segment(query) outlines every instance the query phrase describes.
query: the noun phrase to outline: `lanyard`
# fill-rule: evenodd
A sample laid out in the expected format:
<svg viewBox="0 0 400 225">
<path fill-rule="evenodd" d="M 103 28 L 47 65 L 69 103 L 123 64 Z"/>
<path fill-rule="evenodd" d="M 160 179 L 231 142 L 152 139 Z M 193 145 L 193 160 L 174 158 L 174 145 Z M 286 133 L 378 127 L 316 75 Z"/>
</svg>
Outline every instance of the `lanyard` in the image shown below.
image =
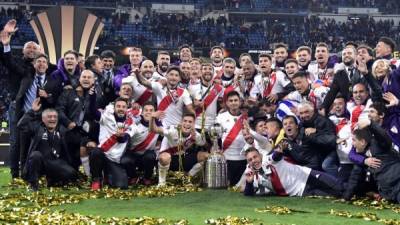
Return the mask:
<svg viewBox="0 0 400 225">
<path fill-rule="evenodd" d="M 215 84 L 210 85 L 204 93 L 203 92 L 203 83 L 199 84 L 201 85 L 201 100 L 200 98 L 201 102 L 209 92 L 214 85 Z"/>
</svg>

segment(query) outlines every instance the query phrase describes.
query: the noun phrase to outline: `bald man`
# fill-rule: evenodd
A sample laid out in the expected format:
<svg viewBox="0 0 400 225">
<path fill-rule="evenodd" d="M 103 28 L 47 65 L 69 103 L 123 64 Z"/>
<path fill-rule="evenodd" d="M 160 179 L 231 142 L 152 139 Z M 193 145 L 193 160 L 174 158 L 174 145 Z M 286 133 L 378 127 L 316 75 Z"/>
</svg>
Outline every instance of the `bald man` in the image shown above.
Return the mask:
<svg viewBox="0 0 400 225">
<path fill-rule="evenodd" d="M 151 101 L 153 93 L 151 89 L 145 86 L 140 82 L 139 81 L 135 73 L 132 73 L 127 77 L 122 80 L 122 84 L 126 83 L 130 84 L 133 88 L 133 100 L 140 105 L 144 105 L 147 101 Z M 144 79 L 150 82 L 155 81 L 161 80 L 165 80 L 165 78 L 154 73 L 155 69 L 154 63 L 150 60 L 144 60 L 141 65 L 140 70 L 140 72 L 139 72 Z"/>
<path fill-rule="evenodd" d="M 59 113 L 59 120 L 61 125 L 68 128 L 69 131 L 66 134 L 67 144 L 68 144 L 73 167 L 78 170 L 80 163 L 80 147 L 85 145 L 91 141 L 97 142 L 98 134 L 98 128 L 94 122 L 93 111 L 96 111 L 95 75 L 91 70 L 84 70 L 81 74 L 78 87 L 71 89 L 64 89 L 58 100 L 57 106 L 56 108 Z"/>
</svg>

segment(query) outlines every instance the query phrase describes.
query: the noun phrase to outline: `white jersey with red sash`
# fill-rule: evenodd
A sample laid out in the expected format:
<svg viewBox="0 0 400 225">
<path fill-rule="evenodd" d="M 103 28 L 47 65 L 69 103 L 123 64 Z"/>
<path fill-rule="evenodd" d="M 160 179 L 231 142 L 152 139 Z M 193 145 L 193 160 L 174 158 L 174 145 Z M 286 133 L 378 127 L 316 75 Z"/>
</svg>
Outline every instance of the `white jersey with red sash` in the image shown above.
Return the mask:
<svg viewBox="0 0 400 225">
<path fill-rule="evenodd" d="M 328 68 L 328 66 L 325 66 L 325 68 L 320 68 L 318 63 L 314 62 L 311 62 L 308 67 L 308 71 L 310 74 L 310 80 L 313 82 L 318 79 L 323 81 L 323 85 L 329 86 L 330 82 L 331 79 L 332 81 L 334 74 L 334 69 L 332 68 Z"/>
<path fill-rule="evenodd" d="M 145 102 L 150 101 L 153 94 L 152 90 L 151 90 L 140 84 L 135 76 L 128 76 L 122 80 L 122 84 L 124 83 L 128 83 L 132 85 L 133 89 L 133 100 L 140 105 L 143 105 Z M 151 81 L 152 81 L 152 79 L 148 80 Z"/>
<path fill-rule="evenodd" d="M 246 117 L 241 115 L 237 116 L 233 116 L 229 111 L 221 113 L 217 117 L 216 122 L 221 125 L 223 130 L 222 139 L 222 148 L 224 155 L 227 160 L 244 160 L 245 158 L 241 152 L 246 143 L 242 133 L 243 121 Z"/>
<path fill-rule="evenodd" d="M 329 90 L 329 88 L 324 86 L 321 86 L 314 89 L 311 89 L 308 94 L 304 95 L 300 94 L 299 91 L 293 91 L 288 94 L 286 98 L 287 100 L 294 101 L 300 103 L 304 101 L 307 101 L 312 102 L 315 108 L 319 108 L 323 102 Z"/>
<path fill-rule="evenodd" d="M 257 74 L 254 79 L 254 84 L 251 91 L 250 92 L 250 96 L 256 99 L 258 95 L 264 98 L 271 94 L 275 94 L 283 92 L 285 87 L 290 83 L 290 81 L 285 74 L 281 71 L 275 71 L 277 72 L 273 72 L 268 76 L 264 76 L 261 74 Z"/>
<path fill-rule="evenodd" d="M 262 170 L 256 173 L 254 177 L 253 185 L 257 191 L 256 194 L 264 194 L 273 193 L 280 196 L 302 196 L 309 176 L 312 169 L 305 167 L 301 166 L 290 163 L 282 159 L 276 162 L 272 159 L 272 155 L 268 155 L 267 157 L 263 157 Z M 247 173 L 251 170 L 248 167 L 245 173 Z"/>
<path fill-rule="evenodd" d="M 170 90 L 166 85 L 165 87 L 161 84 L 157 82 L 152 82 L 152 89 L 157 98 L 157 102 L 158 110 L 165 112 L 165 117 L 162 121 L 163 127 L 175 126 L 179 124 L 182 118 L 183 112 L 183 108 L 187 105 L 193 104 L 189 92 L 185 89 L 179 87 L 174 90 Z"/>
<path fill-rule="evenodd" d="M 222 86 L 218 84 L 212 84 L 211 86 L 207 87 L 201 83 L 189 86 L 188 90 L 192 97 L 197 100 L 204 102 L 205 115 L 204 117 L 205 121 L 204 125 L 206 129 L 213 125 L 214 125 L 217 114 L 218 99 L 222 99 L 224 92 Z M 203 108 L 196 108 L 196 118 L 195 125 L 196 129 L 202 128 Z"/>
<path fill-rule="evenodd" d="M 100 119 L 99 147 L 105 154 L 108 159 L 117 163 L 120 163 L 120 159 L 126 148 L 128 141 L 123 143 L 119 143 L 116 134 L 118 127 L 123 126 L 126 134 L 127 133 L 131 138 L 132 134 L 134 125 L 134 121 L 128 116 L 125 122 L 120 124 L 116 122 L 114 114 L 114 106 L 110 103 L 103 112 Z"/>
<path fill-rule="evenodd" d="M 277 81 L 277 77 L 275 72 L 271 72 L 270 76 L 265 76 L 262 74 L 257 74 L 254 78 L 254 84 L 251 90 L 250 91 L 250 97 L 257 99 L 259 97 L 264 98 L 272 94 L 272 90 Z"/>
<path fill-rule="evenodd" d="M 355 101 L 349 101 L 346 106 L 347 109 L 350 113 L 350 120 L 352 128 L 353 131 L 355 127 L 356 126 L 358 121 L 364 119 L 368 119 L 368 113 L 371 103 L 372 105 L 372 100 L 370 99 L 368 99 L 365 105 L 357 105 L 353 102 Z"/>
<path fill-rule="evenodd" d="M 157 133 L 153 132 L 149 132 L 149 128 L 147 123 L 143 121 L 143 117 L 140 122 L 134 127 L 133 126 L 132 137 L 130 138 L 129 147 L 129 151 L 131 151 L 137 154 L 143 154 L 148 150 L 155 150 L 156 143 L 159 135 Z"/>
<path fill-rule="evenodd" d="M 178 146 L 180 145 L 182 147 L 181 151 L 185 151 L 194 145 L 201 146 L 205 145 L 205 140 L 200 133 L 196 132 L 194 137 L 191 133 L 190 135 L 186 137 L 180 136 L 178 129 L 176 126 L 172 126 L 167 129 L 164 129 L 163 139 L 161 143 L 160 152 L 167 152 L 171 154 L 172 155 L 177 155 L 179 150 Z"/>
</svg>

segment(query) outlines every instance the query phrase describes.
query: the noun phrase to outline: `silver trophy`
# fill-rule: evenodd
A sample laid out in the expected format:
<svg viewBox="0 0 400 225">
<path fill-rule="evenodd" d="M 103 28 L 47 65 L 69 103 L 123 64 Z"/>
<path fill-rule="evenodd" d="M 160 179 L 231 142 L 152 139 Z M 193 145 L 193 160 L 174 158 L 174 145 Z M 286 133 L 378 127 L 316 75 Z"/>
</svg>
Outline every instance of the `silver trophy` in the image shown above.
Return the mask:
<svg viewBox="0 0 400 225">
<path fill-rule="evenodd" d="M 226 188 L 228 184 L 227 175 L 227 166 L 225 158 L 223 154 L 218 145 L 218 141 L 222 136 L 223 132 L 223 128 L 218 123 L 213 126 L 209 128 L 208 132 L 213 144 L 211 150 L 211 152 L 206 162 L 204 180 L 203 182 L 205 187 L 210 188 Z"/>
</svg>

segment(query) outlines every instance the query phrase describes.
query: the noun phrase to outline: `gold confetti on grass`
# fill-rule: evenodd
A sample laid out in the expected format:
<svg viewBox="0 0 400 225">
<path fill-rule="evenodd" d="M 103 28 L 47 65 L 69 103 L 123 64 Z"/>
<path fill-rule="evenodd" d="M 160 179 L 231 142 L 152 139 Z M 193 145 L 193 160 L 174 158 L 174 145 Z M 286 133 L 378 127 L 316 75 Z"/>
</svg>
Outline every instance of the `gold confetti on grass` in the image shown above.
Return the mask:
<svg viewBox="0 0 400 225">
<path fill-rule="evenodd" d="M 335 200 L 332 202 L 337 203 L 346 203 L 361 207 L 377 210 L 382 210 L 389 209 L 396 213 L 400 213 L 400 206 L 397 204 L 392 203 L 384 199 L 380 200 L 377 200 L 369 198 L 363 198 L 357 199 L 353 198 L 352 200 L 347 202 L 342 200 Z"/>
<path fill-rule="evenodd" d="M 115 217 L 109 218 L 105 218 L 98 216 L 88 216 L 70 212 L 53 210 L 49 207 L 67 204 L 75 204 L 88 199 L 105 199 L 110 198 L 124 200 L 128 200 L 137 197 L 156 197 L 173 196 L 180 193 L 201 191 L 201 189 L 191 183 L 190 178 L 181 173 L 171 173 L 168 185 L 160 187 L 154 186 L 146 187 L 142 186 L 126 190 L 114 189 L 106 187 L 99 191 L 92 191 L 88 188 L 88 184 L 82 181 L 76 186 L 67 186 L 61 187 L 43 188 L 38 192 L 26 192 L 27 184 L 22 180 L 15 179 L 9 186 L 11 192 L 5 193 L 0 195 L 0 224 L 8 223 L 17 224 L 65 224 L 69 225 L 82 224 L 106 224 L 139 225 L 185 225 L 189 224 L 187 220 L 183 219 L 179 220 L 170 220 L 163 218 L 140 217 L 138 218 L 121 218 Z M 40 186 L 46 186 L 45 180 L 40 180 Z"/>
<path fill-rule="evenodd" d="M 283 215 L 292 214 L 296 212 L 301 213 L 308 213 L 307 211 L 303 211 L 294 209 L 291 209 L 287 207 L 283 206 L 266 206 L 262 208 L 256 208 L 255 211 L 261 213 L 267 213 L 265 212 L 271 213 L 277 215 Z"/>
<path fill-rule="evenodd" d="M 251 225 L 262 224 L 261 222 L 259 223 L 255 223 L 257 222 L 256 220 L 245 217 L 227 216 L 228 217 L 214 219 L 214 218 L 209 219 L 205 220 L 205 224 L 214 225 Z"/>
<path fill-rule="evenodd" d="M 349 218 L 362 219 L 366 221 L 374 221 L 387 225 L 400 225 L 400 220 L 394 219 L 388 219 L 380 218 L 375 214 L 377 213 L 368 212 L 364 212 L 352 213 L 348 211 L 341 210 L 337 210 L 331 209 L 329 213 L 329 214 L 341 217 Z"/>
</svg>

